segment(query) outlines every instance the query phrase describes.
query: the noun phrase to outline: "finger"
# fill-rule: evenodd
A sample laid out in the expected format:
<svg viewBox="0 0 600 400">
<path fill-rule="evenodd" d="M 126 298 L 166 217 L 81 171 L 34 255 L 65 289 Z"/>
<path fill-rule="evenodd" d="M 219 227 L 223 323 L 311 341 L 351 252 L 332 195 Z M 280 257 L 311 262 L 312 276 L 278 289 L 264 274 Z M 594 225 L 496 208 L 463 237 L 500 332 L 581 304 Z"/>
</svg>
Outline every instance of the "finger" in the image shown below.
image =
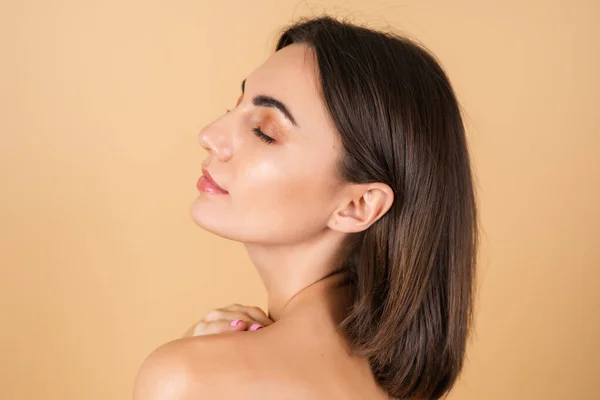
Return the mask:
<svg viewBox="0 0 600 400">
<path fill-rule="evenodd" d="M 243 331 L 249 326 L 242 320 L 236 320 L 232 321 L 226 320 L 221 321 L 205 322 L 203 321 L 199 322 L 194 329 L 193 336 L 199 336 L 220 333 L 224 332 Z M 232 324 L 233 322 L 238 324 Z"/>
<path fill-rule="evenodd" d="M 254 306 L 244 306 L 237 304 L 233 304 L 221 310 L 228 310 L 240 312 L 245 313 L 251 318 L 260 323 L 261 325 L 266 326 L 270 325 L 274 323 L 262 309 L 258 307 Z"/>
<path fill-rule="evenodd" d="M 246 314 L 240 312 L 234 311 L 210 310 L 206 315 L 202 322 L 210 323 L 220 321 L 231 321 L 242 320 L 246 325 L 246 329 L 249 329 L 251 326 L 256 325 L 261 327 L 264 325 L 259 322 L 251 318 Z"/>
<path fill-rule="evenodd" d="M 248 331 L 255 331 L 263 328 L 263 325 L 258 324 L 255 324 L 251 325 L 248 329 Z"/>
<path fill-rule="evenodd" d="M 211 322 L 223 320 L 230 320 L 242 319 L 246 324 L 248 330 L 252 325 L 257 324 L 261 327 L 270 325 L 274 323 L 263 310 L 258 307 L 249 306 L 245 306 L 238 304 L 232 304 L 223 308 L 209 310 L 202 321 L 207 322 Z"/>
<path fill-rule="evenodd" d="M 207 312 L 203 320 L 203 321 L 210 322 L 223 320 L 227 320 L 231 321 L 239 319 L 242 319 L 247 322 L 252 318 L 247 314 L 242 312 L 234 311 L 227 311 L 220 309 L 217 310 L 211 310 Z"/>
<path fill-rule="evenodd" d="M 206 322 L 210 322 L 226 320 L 231 321 L 239 320 L 243 320 L 246 325 L 247 329 L 255 325 L 261 327 L 265 326 L 261 322 L 250 318 L 247 314 L 239 312 L 227 311 L 214 311 L 216 312 L 207 313 L 207 317 L 202 321 Z"/>
</svg>

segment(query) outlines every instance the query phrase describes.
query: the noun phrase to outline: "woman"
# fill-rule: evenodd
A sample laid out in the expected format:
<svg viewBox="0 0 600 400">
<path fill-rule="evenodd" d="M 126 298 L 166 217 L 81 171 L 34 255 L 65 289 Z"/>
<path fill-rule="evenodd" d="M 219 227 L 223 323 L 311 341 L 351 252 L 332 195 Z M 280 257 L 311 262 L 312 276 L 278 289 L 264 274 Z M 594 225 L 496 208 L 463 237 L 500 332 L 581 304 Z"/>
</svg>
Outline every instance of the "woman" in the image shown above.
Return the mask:
<svg viewBox="0 0 600 400">
<path fill-rule="evenodd" d="M 469 157 L 459 106 L 447 77 L 432 55 L 408 39 L 325 17 L 300 20 L 282 33 L 273 55 L 245 79 L 235 108 L 202 129 L 198 138 L 208 154 L 198 186 L 200 192 L 190 211 L 197 225 L 222 237 L 243 242 L 268 291 L 268 315 L 258 309 L 236 305 L 210 314 L 197 330 L 198 336 L 180 339 L 161 346 L 146 359 L 137 377 L 134 399 L 380 399 L 393 398 L 438 399 L 449 391 L 461 371 L 471 319 L 477 237 L 476 208 Z"/>
</svg>

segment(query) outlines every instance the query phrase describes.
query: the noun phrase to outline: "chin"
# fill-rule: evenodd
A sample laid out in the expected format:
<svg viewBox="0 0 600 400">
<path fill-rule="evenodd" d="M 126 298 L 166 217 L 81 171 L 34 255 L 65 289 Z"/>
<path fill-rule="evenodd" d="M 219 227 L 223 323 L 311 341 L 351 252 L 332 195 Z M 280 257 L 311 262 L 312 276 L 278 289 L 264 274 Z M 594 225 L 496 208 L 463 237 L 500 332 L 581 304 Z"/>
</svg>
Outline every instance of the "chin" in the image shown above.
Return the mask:
<svg viewBox="0 0 600 400">
<path fill-rule="evenodd" d="M 235 227 L 230 227 L 223 215 L 227 215 L 227 211 L 223 207 L 219 207 L 209 200 L 212 199 L 206 199 L 201 195 L 190 205 L 190 215 L 193 222 L 199 227 L 218 236 L 231 240 L 238 241 L 243 241 L 243 238 L 238 237 L 235 231 Z"/>
</svg>

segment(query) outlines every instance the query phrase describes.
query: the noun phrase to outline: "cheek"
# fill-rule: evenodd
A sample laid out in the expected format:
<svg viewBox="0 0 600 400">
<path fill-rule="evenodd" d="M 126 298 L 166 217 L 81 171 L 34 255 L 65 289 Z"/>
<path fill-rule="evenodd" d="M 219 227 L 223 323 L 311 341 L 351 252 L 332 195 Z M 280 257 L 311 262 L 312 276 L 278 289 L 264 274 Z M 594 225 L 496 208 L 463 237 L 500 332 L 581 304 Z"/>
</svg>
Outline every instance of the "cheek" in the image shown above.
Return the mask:
<svg viewBox="0 0 600 400">
<path fill-rule="evenodd" d="M 243 220 L 246 227 L 259 226 L 265 234 L 278 235 L 284 240 L 297 236 L 306 235 L 323 228 L 327 222 L 332 204 L 332 188 L 331 181 L 324 178 L 325 173 L 308 168 L 292 168 L 286 169 L 265 163 L 246 170 L 237 187 L 236 197 L 232 199 L 236 215 Z"/>
<path fill-rule="evenodd" d="M 242 192 L 255 200 L 261 200 L 262 204 L 271 206 L 276 205 L 283 206 L 290 204 L 310 206 L 320 199 L 328 198 L 332 189 L 332 183 L 328 166 L 304 159 L 300 160 L 287 159 L 276 161 L 262 160 L 249 167 L 245 168 L 239 176 L 239 181 Z"/>
</svg>

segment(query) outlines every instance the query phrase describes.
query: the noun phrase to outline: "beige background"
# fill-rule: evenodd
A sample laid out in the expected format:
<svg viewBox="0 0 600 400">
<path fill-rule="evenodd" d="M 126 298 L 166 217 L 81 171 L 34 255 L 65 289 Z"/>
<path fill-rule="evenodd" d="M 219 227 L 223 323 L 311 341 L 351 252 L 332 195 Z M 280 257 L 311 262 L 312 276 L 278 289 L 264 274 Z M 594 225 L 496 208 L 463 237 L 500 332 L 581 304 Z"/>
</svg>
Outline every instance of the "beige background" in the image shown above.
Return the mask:
<svg viewBox="0 0 600 400">
<path fill-rule="evenodd" d="M 236 302 L 265 306 L 265 294 L 242 245 L 210 234 L 195 226 L 188 215 L 205 154 L 197 142 L 197 131 L 236 102 L 241 80 L 269 56 L 279 27 L 299 16 L 325 11 L 378 27 L 393 26 L 422 41 L 443 61 L 464 108 L 477 177 L 482 229 L 482 245 L 476 327 L 465 372 L 449 399 L 600 399 L 597 383 L 600 365 L 599 265 L 600 147 L 600 6 L 598 1 L 342 1 L 313 2 L 270 0 L 240 1 L 78 1 L 3 1 L 0 7 L 0 191 L 0 399 L 129 399 L 136 370 L 150 350 L 179 336 L 209 308 Z"/>
</svg>

